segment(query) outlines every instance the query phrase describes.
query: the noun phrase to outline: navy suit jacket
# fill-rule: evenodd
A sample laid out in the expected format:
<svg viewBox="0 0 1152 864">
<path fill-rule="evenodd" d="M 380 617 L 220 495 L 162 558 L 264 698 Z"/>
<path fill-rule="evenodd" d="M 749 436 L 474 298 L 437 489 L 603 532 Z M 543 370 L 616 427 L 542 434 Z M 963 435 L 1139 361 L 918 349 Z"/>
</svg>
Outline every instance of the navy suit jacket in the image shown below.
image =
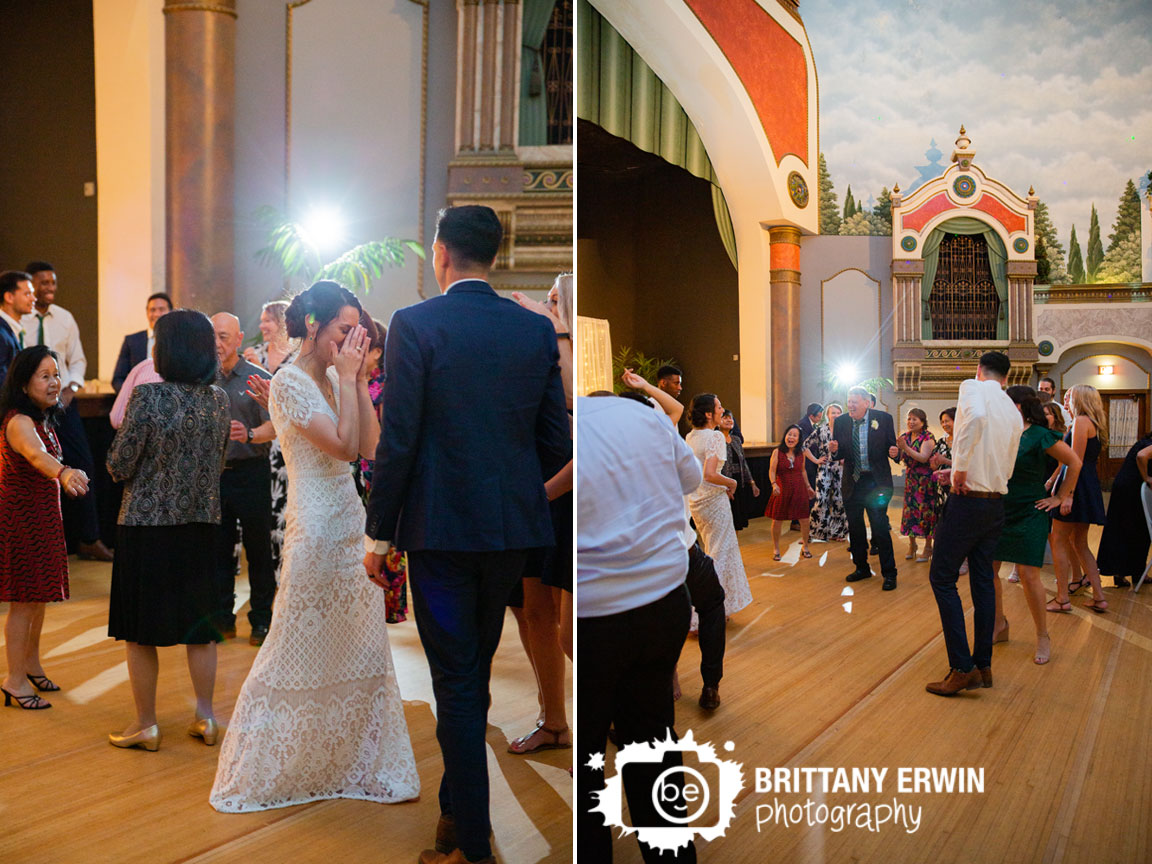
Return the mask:
<svg viewBox="0 0 1152 864">
<path fill-rule="evenodd" d="M 17 338 L 6 321 L 0 319 L 0 384 L 2 384 L 13 359 L 19 353 L 21 349 Z"/>
<path fill-rule="evenodd" d="M 145 330 L 128 335 L 124 339 L 114 371 L 112 382 L 115 391 L 118 392 L 131 370 L 133 368 L 148 357 L 147 350 L 148 334 Z"/>
<path fill-rule="evenodd" d="M 892 481 L 889 448 L 896 446 L 896 437 L 892 415 L 874 408 L 869 410 L 864 422 L 869 424 L 867 461 L 874 480 L 878 486 L 892 489 Z M 836 418 L 833 429 L 834 440 L 838 442 L 837 452 L 833 458 L 844 461 L 842 492 L 845 500 L 850 496 L 855 484 L 853 477 L 855 462 L 852 440 L 853 420 L 846 411 Z M 878 428 L 870 428 L 874 420 Z"/>
<path fill-rule="evenodd" d="M 471 280 L 453 285 L 447 293 L 395 312 L 387 330 L 381 431 L 367 511 L 366 535 L 393 542 L 404 551 L 486 552 L 547 546 L 555 544 L 543 481 L 570 458 L 571 442 L 554 327 L 547 319 L 498 296 L 485 281 Z"/>
</svg>

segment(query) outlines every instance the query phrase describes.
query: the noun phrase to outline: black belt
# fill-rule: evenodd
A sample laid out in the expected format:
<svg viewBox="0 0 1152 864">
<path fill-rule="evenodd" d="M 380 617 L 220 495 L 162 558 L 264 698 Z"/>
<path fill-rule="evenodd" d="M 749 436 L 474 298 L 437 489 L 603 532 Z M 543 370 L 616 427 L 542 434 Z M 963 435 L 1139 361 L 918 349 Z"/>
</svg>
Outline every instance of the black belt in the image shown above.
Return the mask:
<svg viewBox="0 0 1152 864">
<path fill-rule="evenodd" d="M 962 492 L 962 497 L 989 499 L 998 499 L 1002 497 L 1001 493 L 995 492 L 971 491 Z"/>
</svg>

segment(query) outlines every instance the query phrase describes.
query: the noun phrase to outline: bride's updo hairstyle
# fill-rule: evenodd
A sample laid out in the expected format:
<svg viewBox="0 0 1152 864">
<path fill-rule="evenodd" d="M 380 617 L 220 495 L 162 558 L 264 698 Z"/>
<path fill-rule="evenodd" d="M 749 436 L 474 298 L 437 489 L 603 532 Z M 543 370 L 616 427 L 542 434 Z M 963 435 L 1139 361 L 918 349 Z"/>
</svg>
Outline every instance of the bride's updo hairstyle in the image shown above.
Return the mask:
<svg viewBox="0 0 1152 864">
<path fill-rule="evenodd" d="M 322 329 L 339 314 L 340 310 L 348 305 L 354 307 L 359 315 L 362 311 L 361 305 L 355 296 L 347 289 L 335 281 L 321 280 L 295 296 L 284 314 L 288 337 L 303 339 L 308 337 L 307 324 L 309 316 L 313 316 L 316 324 Z"/>
</svg>

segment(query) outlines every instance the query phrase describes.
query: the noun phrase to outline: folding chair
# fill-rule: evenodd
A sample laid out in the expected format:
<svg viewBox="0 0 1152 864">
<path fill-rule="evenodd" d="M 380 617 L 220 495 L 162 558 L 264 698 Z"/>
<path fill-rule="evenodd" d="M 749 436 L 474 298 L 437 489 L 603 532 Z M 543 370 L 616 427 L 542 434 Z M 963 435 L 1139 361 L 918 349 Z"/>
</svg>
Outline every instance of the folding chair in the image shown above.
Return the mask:
<svg viewBox="0 0 1152 864">
<path fill-rule="evenodd" d="M 1141 484 L 1141 491 L 1140 496 L 1150 536 L 1152 536 L 1152 488 L 1146 483 Z M 1149 575 L 1150 570 L 1152 570 L 1152 560 L 1150 560 L 1139 580 L 1133 585 L 1133 592 L 1137 591 Z"/>
</svg>

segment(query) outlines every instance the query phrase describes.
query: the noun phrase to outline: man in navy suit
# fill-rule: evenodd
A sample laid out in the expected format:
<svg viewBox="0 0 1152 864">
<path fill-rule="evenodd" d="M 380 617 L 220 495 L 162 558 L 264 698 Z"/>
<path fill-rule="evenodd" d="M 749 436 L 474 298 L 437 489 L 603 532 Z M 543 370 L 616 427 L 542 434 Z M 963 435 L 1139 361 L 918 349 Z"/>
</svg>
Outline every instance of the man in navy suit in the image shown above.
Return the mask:
<svg viewBox="0 0 1152 864">
<path fill-rule="evenodd" d="M 508 598 L 520 579 L 530 548 L 554 545 L 544 481 L 569 460 L 571 446 L 555 330 L 547 319 L 498 296 L 486 280 L 503 236 L 497 215 L 487 206 L 461 206 L 440 211 L 432 262 L 443 295 L 395 312 L 388 327 L 381 433 L 367 513 L 365 568 L 373 581 L 386 586 L 387 575 L 381 576 L 384 557 L 392 543 L 408 553 L 410 582 L 418 629 L 430 667 L 437 706 L 437 736 L 444 759 L 436 849 L 421 853 L 421 864 L 460 864 L 491 861 L 486 732 L 491 662 L 499 641 Z"/>
<path fill-rule="evenodd" d="M 131 370 L 142 361 L 151 357 L 151 351 L 154 340 L 154 332 L 155 322 L 173 309 L 171 298 L 165 292 L 151 294 L 146 303 L 146 312 L 148 323 L 148 329 L 125 336 L 114 371 L 112 382 L 114 390 L 118 393 Z"/>
<path fill-rule="evenodd" d="M 2 383 L 14 357 L 24 348 L 24 330 L 21 320 L 22 316 L 30 314 L 34 307 L 35 299 L 31 275 L 22 271 L 6 271 L 0 274 L 0 383 Z"/>
<path fill-rule="evenodd" d="M 898 455 L 893 419 L 890 414 L 871 407 L 870 395 L 863 388 L 855 387 L 849 391 L 846 413 L 836 419 L 830 449 L 833 458 L 844 462 L 842 492 L 849 523 L 850 549 L 855 569 L 845 580 L 851 583 L 872 576 L 868 561 L 869 546 L 864 521 L 865 510 L 872 528 L 872 541 L 878 548 L 882 574 L 884 578 L 883 591 L 896 589 L 897 576 L 886 506 L 892 497 L 893 487 L 889 458 L 895 460 Z"/>
</svg>

